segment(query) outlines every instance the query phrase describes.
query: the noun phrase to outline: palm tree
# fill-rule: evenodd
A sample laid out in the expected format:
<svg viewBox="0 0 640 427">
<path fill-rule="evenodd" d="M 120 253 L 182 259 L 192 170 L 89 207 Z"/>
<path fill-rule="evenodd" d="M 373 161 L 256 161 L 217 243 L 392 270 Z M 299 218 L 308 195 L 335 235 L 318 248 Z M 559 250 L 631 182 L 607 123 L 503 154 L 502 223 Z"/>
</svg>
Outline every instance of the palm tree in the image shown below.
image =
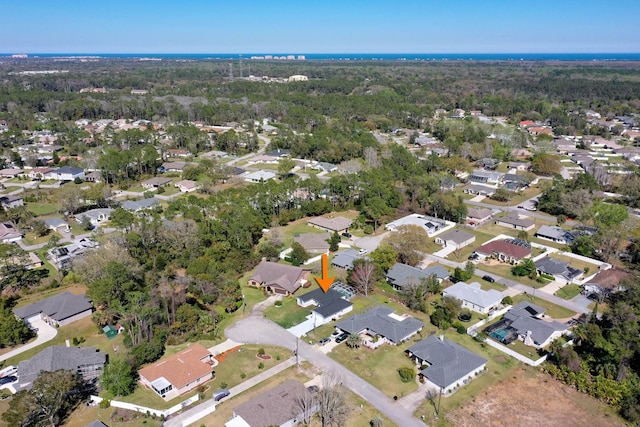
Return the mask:
<svg viewBox="0 0 640 427">
<path fill-rule="evenodd" d="M 359 335 L 357 334 L 350 334 L 347 338 L 346 342 L 344 343 L 350 348 L 355 349 L 360 347 L 362 341 Z"/>
</svg>

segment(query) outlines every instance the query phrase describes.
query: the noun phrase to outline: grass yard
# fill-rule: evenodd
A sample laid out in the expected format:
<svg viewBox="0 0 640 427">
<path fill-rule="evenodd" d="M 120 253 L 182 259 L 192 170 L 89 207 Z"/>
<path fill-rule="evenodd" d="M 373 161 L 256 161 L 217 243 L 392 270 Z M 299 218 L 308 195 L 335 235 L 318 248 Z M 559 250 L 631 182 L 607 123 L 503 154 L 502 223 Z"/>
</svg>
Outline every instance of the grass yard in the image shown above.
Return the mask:
<svg viewBox="0 0 640 427">
<path fill-rule="evenodd" d="M 45 243 L 48 242 L 52 234 L 54 234 L 55 233 L 50 233 L 47 235 L 39 237 L 35 233 L 31 232 L 27 232 L 24 236 L 22 240 L 23 243 L 28 246 Z"/>
<path fill-rule="evenodd" d="M 483 202 L 499 206 L 505 206 L 509 205 L 511 206 L 515 206 L 540 194 L 541 192 L 539 188 L 535 187 L 529 187 L 524 190 L 514 195 L 509 202 L 500 202 L 487 198 Z"/>
<path fill-rule="evenodd" d="M 59 205 L 50 203 L 38 203 L 34 202 L 32 203 L 26 203 L 27 210 L 33 213 L 37 216 L 53 214 L 59 211 L 60 207 Z"/>
<path fill-rule="evenodd" d="M 298 307 L 296 298 L 283 298 L 281 306 L 271 306 L 265 310 L 265 317 L 273 321 L 284 328 L 289 328 L 305 321 L 307 316 L 310 314 L 313 307 Z M 316 288 L 312 286 L 302 291 L 310 291 Z M 303 295 L 308 292 L 300 292 L 299 296 Z"/>
<path fill-rule="evenodd" d="M 410 341 L 397 346 L 384 345 L 375 350 L 371 350 L 363 346 L 357 349 L 349 348 L 344 344 L 339 345 L 329 353 L 331 357 L 374 386 L 390 397 L 396 396 L 401 397 L 419 388 L 417 382 L 403 383 L 398 373 L 398 368 L 405 366 L 413 366 L 412 362 L 405 356 L 404 351 L 415 342 Z"/>
<path fill-rule="evenodd" d="M 581 293 L 582 287 L 576 284 L 568 284 L 556 291 L 554 295 L 566 300 L 569 300 Z"/>
<path fill-rule="evenodd" d="M 489 271 L 493 274 L 500 276 L 507 279 L 513 280 L 528 286 L 538 289 L 543 287 L 547 285 L 550 281 L 546 279 L 542 278 L 542 282 L 538 282 L 537 280 L 533 280 L 526 276 L 514 276 L 511 271 L 512 265 L 503 263 L 488 265 L 483 262 L 477 265 L 477 268 L 484 271 Z"/>
<path fill-rule="evenodd" d="M 540 298 L 527 294 L 520 294 L 512 297 L 514 305 L 520 302 L 524 301 L 531 302 L 546 309 L 545 315 L 547 315 L 555 319 L 564 319 L 572 317 L 577 314 L 573 311 L 568 309 L 554 304 Z"/>
</svg>

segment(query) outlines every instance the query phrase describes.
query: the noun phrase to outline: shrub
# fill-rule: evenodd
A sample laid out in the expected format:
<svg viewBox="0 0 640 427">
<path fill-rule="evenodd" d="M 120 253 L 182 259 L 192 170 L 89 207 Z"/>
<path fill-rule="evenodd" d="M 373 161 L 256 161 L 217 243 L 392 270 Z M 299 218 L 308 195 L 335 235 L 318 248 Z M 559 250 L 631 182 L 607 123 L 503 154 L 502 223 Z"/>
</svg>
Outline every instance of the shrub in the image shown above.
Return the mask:
<svg viewBox="0 0 640 427">
<path fill-rule="evenodd" d="M 103 409 L 109 408 L 110 406 L 110 400 L 108 399 L 104 399 L 99 403 L 99 407 Z"/>
<path fill-rule="evenodd" d="M 505 296 L 502 300 L 502 304 L 505 305 L 513 305 L 513 300 L 511 296 Z"/>
<path fill-rule="evenodd" d="M 262 362 L 261 361 L 258 365 L 258 369 L 263 369 L 264 367 L 264 363 Z"/>
<path fill-rule="evenodd" d="M 258 355 L 264 355 L 265 353 L 265 352 L 264 348 L 260 347 L 262 348 L 259 348 L 258 353 Z"/>
<path fill-rule="evenodd" d="M 402 382 L 407 383 L 412 382 L 415 378 L 415 371 L 413 367 L 407 367 L 402 367 L 398 369 L 398 372 L 400 376 Z"/>
<path fill-rule="evenodd" d="M 458 322 L 456 322 L 453 326 L 459 334 L 464 334 L 466 333 L 466 329 L 464 325 Z"/>
<path fill-rule="evenodd" d="M 363 228 L 363 232 L 368 235 L 371 234 L 373 234 L 374 231 L 373 226 L 369 225 L 365 225 Z"/>
<path fill-rule="evenodd" d="M 246 374 L 244 373 L 240 373 L 240 375 L 241 379 L 245 379 L 246 378 Z"/>
<path fill-rule="evenodd" d="M 221 384 L 220 382 L 220 388 L 225 389 L 227 388 L 228 384 L 226 382 L 222 382 Z"/>
<path fill-rule="evenodd" d="M 276 307 L 281 307 L 283 305 L 282 301 L 279 300 L 275 302 L 274 305 Z"/>
</svg>

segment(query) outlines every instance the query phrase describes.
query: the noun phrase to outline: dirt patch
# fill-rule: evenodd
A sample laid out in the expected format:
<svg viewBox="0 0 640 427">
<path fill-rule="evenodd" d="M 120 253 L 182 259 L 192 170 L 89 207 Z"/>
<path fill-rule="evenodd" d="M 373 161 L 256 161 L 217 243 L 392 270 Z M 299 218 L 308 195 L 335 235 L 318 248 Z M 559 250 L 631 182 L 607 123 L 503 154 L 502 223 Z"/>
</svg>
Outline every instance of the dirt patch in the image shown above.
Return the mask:
<svg viewBox="0 0 640 427">
<path fill-rule="evenodd" d="M 228 355 L 239 350 L 241 347 L 242 346 L 237 346 L 230 349 L 223 353 L 219 354 L 213 357 L 219 362 L 223 362 L 227 355 Z"/>
<path fill-rule="evenodd" d="M 590 397 L 575 390 L 555 380 L 542 372 L 518 368 L 510 378 L 491 387 L 461 407 L 445 416 L 453 426 L 492 426 L 501 427 L 558 426 L 567 427 L 572 426 L 613 427 L 626 425 L 615 413 L 612 409 Z"/>
<path fill-rule="evenodd" d="M 494 359 L 497 363 L 505 363 L 506 360 L 504 356 L 495 356 Z"/>
</svg>

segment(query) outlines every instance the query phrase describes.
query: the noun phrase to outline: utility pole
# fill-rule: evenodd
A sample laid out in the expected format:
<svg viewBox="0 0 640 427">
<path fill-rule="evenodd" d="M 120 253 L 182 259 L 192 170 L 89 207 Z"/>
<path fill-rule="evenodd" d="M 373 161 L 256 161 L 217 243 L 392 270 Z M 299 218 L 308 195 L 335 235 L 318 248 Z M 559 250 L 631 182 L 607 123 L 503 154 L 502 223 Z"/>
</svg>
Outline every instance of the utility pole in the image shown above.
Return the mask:
<svg viewBox="0 0 640 427">
<path fill-rule="evenodd" d="M 242 55 L 240 55 L 239 63 L 240 75 L 240 79 L 242 79 L 243 78 Z"/>
<path fill-rule="evenodd" d="M 229 80 L 232 81 L 233 81 L 233 64 L 231 63 L 229 63 Z"/>
<path fill-rule="evenodd" d="M 296 366 L 299 366 L 299 358 L 298 354 L 299 344 L 299 337 L 296 337 L 296 348 L 295 352 L 296 360 Z"/>
</svg>

